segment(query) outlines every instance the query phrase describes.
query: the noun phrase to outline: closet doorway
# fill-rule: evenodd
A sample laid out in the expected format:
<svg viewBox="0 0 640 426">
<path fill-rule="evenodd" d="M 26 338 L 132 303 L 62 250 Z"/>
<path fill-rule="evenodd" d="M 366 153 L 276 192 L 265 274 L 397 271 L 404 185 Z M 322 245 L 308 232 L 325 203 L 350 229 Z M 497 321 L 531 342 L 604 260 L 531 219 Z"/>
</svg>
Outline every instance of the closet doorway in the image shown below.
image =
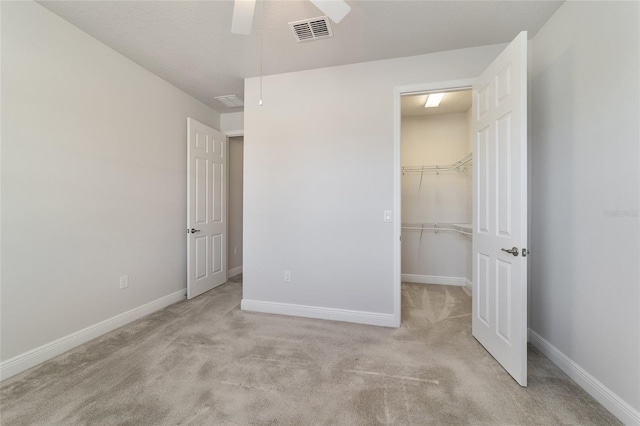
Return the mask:
<svg viewBox="0 0 640 426">
<path fill-rule="evenodd" d="M 244 145 L 243 136 L 228 137 L 229 155 L 228 180 L 229 184 L 228 199 L 228 275 L 228 279 L 241 279 L 243 267 L 243 157 Z"/>
<path fill-rule="evenodd" d="M 419 93 L 403 96 L 401 100 L 401 162 L 402 166 L 401 201 L 402 223 L 401 227 L 402 243 L 401 276 L 403 283 L 433 284 L 462 286 L 471 297 L 472 263 L 472 186 L 473 170 L 471 119 L 471 88 L 451 91 Z"/>
<path fill-rule="evenodd" d="M 395 242 L 394 247 L 394 322 L 400 326 L 402 312 L 401 297 L 403 235 L 409 231 L 430 232 L 441 232 L 440 227 L 433 223 L 403 229 L 401 220 L 413 220 L 401 213 L 404 202 L 402 165 L 406 175 L 414 164 L 402 164 L 402 99 L 414 95 L 429 95 L 423 107 L 429 107 L 434 97 L 442 103 L 448 92 L 456 92 L 471 88 L 471 112 L 468 116 L 473 142 L 471 163 L 472 175 L 472 254 L 472 334 L 520 385 L 527 386 L 527 267 L 529 252 L 527 245 L 528 235 L 527 150 L 527 32 L 521 32 L 478 77 L 464 80 L 426 83 L 395 88 L 394 114 L 395 118 L 394 156 L 395 160 L 394 210 L 397 220 L 394 229 Z M 429 159 L 429 164 L 417 164 L 418 173 L 422 175 L 423 183 L 426 170 L 441 176 L 442 169 L 435 159 Z M 447 165 L 449 169 L 458 170 L 465 167 L 469 158 L 463 158 Z M 451 232 L 466 232 L 464 224 L 451 223 Z"/>
</svg>

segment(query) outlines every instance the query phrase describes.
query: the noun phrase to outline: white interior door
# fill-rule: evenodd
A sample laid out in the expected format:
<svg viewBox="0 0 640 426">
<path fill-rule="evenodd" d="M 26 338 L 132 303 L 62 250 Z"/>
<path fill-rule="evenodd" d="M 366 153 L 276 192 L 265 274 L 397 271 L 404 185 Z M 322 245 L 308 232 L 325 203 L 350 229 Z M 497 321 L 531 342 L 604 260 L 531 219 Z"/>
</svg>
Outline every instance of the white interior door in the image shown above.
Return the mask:
<svg viewBox="0 0 640 426">
<path fill-rule="evenodd" d="M 527 33 L 522 31 L 476 81 L 473 87 L 474 181 L 473 202 L 473 304 L 472 325 L 473 335 L 522 387 L 527 385 L 527 261 L 526 253 L 527 241 Z"/>
<path fill-rule="evenodd" d="M 226 180 L 227 154 L 227 138 L 221 133 L 191 118 L 188 118 L 188 169 L 187 256 L 188 263 L 187 298 L 190 299 L 226 282 L 227 278 L 227 258 L 226 253 L 227 241 L 227 213 L 226 200 L 227 184 Z"/>
</svg>

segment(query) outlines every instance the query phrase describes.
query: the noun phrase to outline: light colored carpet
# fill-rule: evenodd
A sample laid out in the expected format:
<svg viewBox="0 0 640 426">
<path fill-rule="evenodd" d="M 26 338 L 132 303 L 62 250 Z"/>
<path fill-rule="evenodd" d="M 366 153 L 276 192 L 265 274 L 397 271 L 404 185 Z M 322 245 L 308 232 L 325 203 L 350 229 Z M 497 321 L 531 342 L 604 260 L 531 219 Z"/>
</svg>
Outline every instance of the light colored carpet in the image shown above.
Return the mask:
<svg viewBox="0 0 640 426">
<path fill-rule="evenodd" d="M 181 302 L 117 330 L 4 382 L 1 389 L 2 425 L 170 425 L 375 425 L 380 424 L 415 425 L 521 425 L 592 425 L 619 424 L 617 420 L 537 351 L 529 349 L 529 388 L 520 388 L 471 336 L 470 299 L 459 287 L 412 284 L 403 284 L 403 326 L 394 329 L 239 311 L 241 283 L 229 283 L 191 301 Z"/>
</svg>

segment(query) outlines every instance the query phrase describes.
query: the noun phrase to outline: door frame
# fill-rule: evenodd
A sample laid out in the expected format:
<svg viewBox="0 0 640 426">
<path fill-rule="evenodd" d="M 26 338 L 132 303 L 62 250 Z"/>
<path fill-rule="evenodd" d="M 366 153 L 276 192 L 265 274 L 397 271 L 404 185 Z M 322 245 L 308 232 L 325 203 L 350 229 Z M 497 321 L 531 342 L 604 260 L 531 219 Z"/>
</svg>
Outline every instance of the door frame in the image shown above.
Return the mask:
<svg viewBox="0 0 640 426">
<path fill-rule="evenodd" d="M 394 87 L 394 184 L 393 217 L 395 218 L 393 236 L 394 240 L 393 255 L 393 286 L 394 290 L 393 327 L 400 327 L 401 323 L 401 245 L 402 247 L 401 236 L 402 217 L 401 215 L 402 193 L 401 136 L 401 97 L 404 95 L 417 94 L 426 92 L 464 90 L 471 89 L 475 78 L 433 82 L 399 86 Z"/>
</svg>

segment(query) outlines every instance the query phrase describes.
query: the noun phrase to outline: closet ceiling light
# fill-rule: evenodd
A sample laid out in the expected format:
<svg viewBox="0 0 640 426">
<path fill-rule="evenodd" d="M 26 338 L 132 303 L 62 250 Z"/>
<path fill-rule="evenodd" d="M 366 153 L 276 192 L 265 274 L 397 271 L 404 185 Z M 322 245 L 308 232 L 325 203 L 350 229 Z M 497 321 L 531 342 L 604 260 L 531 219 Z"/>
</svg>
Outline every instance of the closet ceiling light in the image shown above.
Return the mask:
<svg viewBox="0 0 640 426">
<path fill-rule="evenodd" d="M 434 107 L 438 107 L 444 95 L 444 93 L 433 93 L 428 95 L 427 100 L 425 104 L 425 108 Z"/>
</svg>

